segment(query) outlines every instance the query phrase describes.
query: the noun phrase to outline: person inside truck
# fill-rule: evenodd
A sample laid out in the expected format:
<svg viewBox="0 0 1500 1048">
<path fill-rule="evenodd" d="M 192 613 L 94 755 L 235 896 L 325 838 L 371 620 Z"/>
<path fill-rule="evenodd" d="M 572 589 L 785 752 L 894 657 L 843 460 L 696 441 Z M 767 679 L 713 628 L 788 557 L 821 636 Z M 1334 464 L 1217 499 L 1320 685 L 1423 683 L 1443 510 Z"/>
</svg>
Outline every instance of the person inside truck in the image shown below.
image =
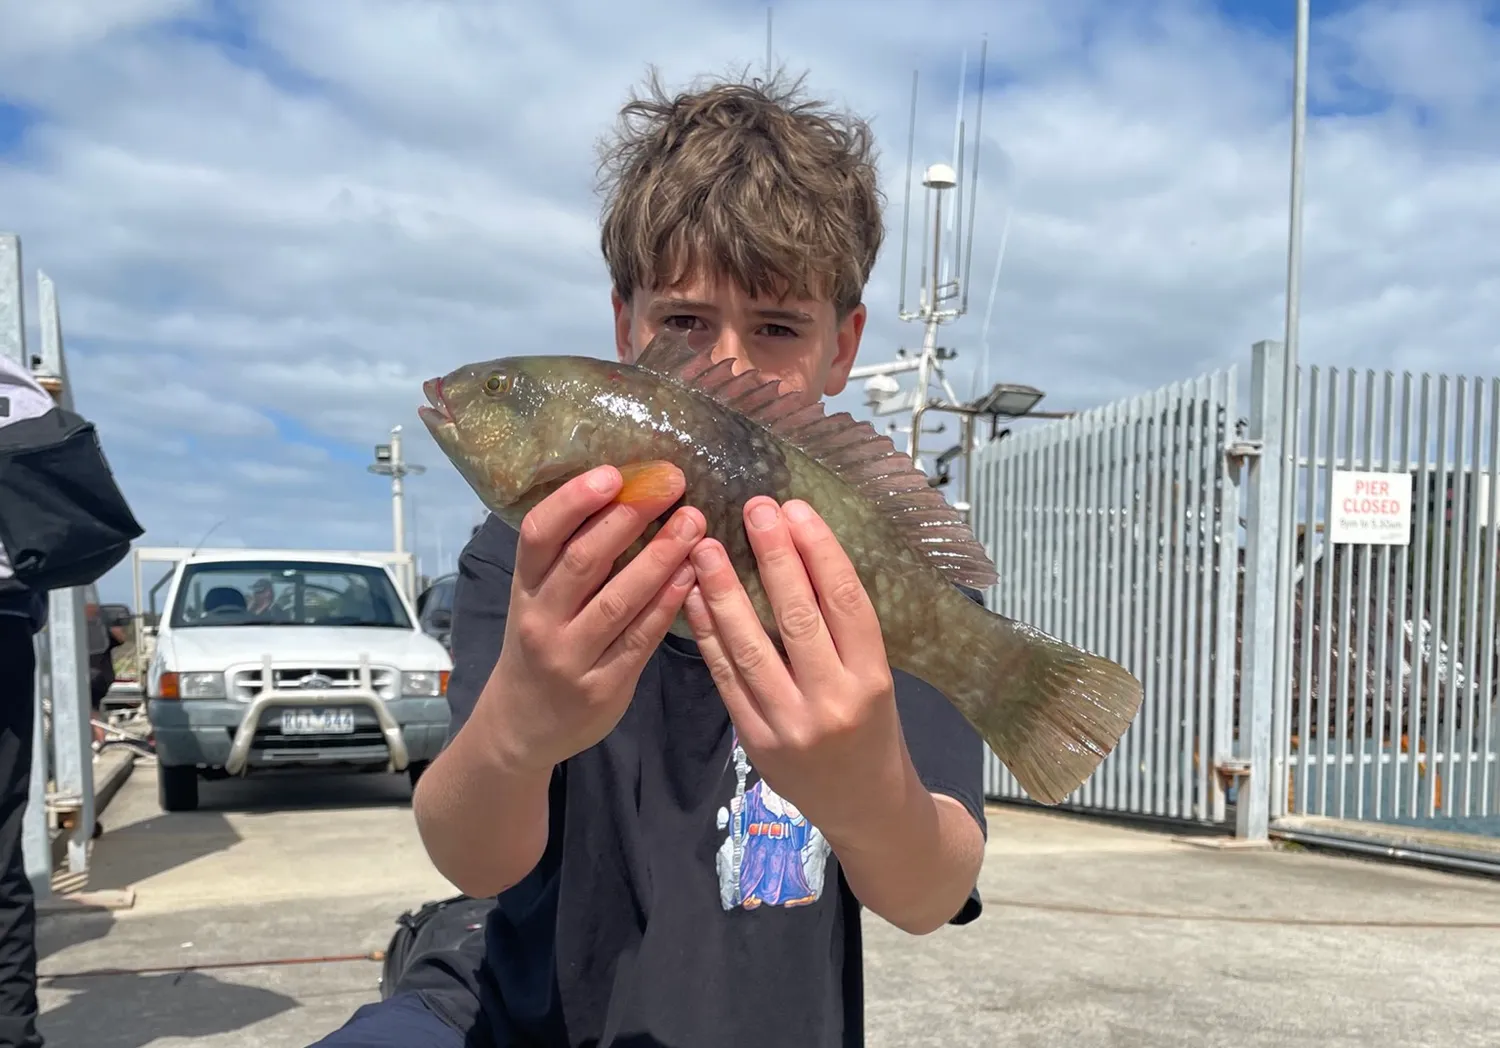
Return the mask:
<svg viewBox="0 0 1500 1048">
<path fill-rule="evenodd" d="M 254 619 L 264 621 L 285 622 L 288 618 L 275 604 L 275 595 L 272 583 L 269 578 L 260 578 L 252 585 L 247 610 Z"/>
</svg>

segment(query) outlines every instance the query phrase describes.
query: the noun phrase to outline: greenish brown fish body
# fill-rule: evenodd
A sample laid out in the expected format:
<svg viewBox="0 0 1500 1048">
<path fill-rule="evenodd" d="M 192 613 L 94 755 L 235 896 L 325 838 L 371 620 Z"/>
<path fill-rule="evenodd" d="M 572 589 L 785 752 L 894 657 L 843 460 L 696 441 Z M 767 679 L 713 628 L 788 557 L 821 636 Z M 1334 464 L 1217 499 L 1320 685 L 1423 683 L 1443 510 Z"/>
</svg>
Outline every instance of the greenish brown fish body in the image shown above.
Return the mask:
<svg viewBox="0 0 1500 1048">
<path fill-rule="evenodd" d="M 742 517 L 744 503 L 756 495 L 807 501 L 828 523 L 856 568 L 879 616 L 890 665 L 929 683 L 952 702 L 1035 800 L 1055 805 L 1080 786 L 1115 746 L 1140 709 L 1140 684 L 1123 667 L 983 608 L 957 586 L 987 587 L 997 579 L 992 562 L 962 517 L 888 439 L 864 423 L 780 392 L 778 381 L 713 360 L 673 331 L 656 337 L 632 366 L 586 357 L 524 356 L 468 365 L 424 384 L 429 403 L 418 411 L 436 441 L 486 506 L 514 527 L 540 499 L 571 477 L 600 465 L 673 464 L 687 479 L 681 502 L 703 512 L 710 536 L 723 543 L 769 635 L 780 644 L 775 619 L 761 583 Z M 658 523 L 620 560 L 617 569 L 650 539 Z M 673 631 L 691 637 L 680 618 Z"/>
</svg>

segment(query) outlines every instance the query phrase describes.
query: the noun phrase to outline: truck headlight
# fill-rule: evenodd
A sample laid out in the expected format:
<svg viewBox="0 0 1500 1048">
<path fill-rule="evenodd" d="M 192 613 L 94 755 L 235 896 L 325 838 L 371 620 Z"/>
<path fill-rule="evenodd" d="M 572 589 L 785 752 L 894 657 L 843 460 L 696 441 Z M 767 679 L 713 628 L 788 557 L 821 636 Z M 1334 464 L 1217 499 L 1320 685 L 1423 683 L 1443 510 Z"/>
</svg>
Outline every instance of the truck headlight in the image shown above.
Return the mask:
<svg viewBox="0 0 1500 1048">
<path fill-rule="evenodd" d="M 162 690 L 165 697 L 187 700 L 198 699 L 224 699 L 226 695 L 224 674 L 220 672 L 184 672 L 186 673 L 163 674 Z M 175 689 L 171 686 L 175 683 Z"/>
<path fill-rule="evenodd" d="M 443 697 L 446 693 L 449 675 L 449 671 L 406 671 L 401 674 L 401 691 L 404 696 L 413 697 Z"/>
</svg>

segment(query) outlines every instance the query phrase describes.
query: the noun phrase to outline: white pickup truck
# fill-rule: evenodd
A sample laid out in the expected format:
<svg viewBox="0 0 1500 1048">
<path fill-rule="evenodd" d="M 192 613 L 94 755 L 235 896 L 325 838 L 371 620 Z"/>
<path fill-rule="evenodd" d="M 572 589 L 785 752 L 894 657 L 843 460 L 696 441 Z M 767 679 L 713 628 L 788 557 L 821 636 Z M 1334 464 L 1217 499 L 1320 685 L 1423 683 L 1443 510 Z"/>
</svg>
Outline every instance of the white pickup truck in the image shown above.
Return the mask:
<svg viewBox="0 0 1500 1048">
<path fill-rule="evenodd" d="M 300 550 L 177 550 L 145 547 L 134 551 L 138 610 L 143 607 L 140 566 L 143 561 L 171 561 L 175 566 L 152 590 L 167 589 L 142 679 L 158 762 L 159 803 L 167 812 L 196 809 L 199 780 L 288 767 L 324 767 L 407 772 L 413 784 L 444 743 L 450 721 L 446 693 L 452 661 L 445 647 L 420 629 L 410 598 L 411 555 Z"/>
</svg>

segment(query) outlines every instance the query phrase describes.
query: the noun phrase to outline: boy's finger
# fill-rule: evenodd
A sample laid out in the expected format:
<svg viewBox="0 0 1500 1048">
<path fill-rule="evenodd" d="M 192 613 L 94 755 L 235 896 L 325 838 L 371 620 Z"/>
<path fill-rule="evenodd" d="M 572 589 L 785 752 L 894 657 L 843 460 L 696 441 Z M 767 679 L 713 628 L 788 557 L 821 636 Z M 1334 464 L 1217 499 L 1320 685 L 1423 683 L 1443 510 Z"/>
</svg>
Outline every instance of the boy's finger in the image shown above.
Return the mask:
<svg viewBox="0 0 1500 1048">
<path fill-rule="evenodd" d="M 754 694 L 739 673 L 725 649 L 713 616 L 699 586 L 696 582 L 690 589 L 683 606 L 683 613 L 728 713 L 740 736 L 752 749 L 769 744 L 772 734 Z"/>
<path fill-rule="evenodd" d="M 674 471 L 672 483 L 661 492 L 642 498 L 616 502 L 598 511 L 579 528 L 563 546 L 542 581 L 537 593 L 538 600 L 560 619 L 569 620 L 579 613 L 609 576 L 621 554 L 640 538 L 648 525 L 680 498 L 683 485 L 682 473 Z"/>
<path fill-rule="evenodd" d="M 698 542 L 692 554 L 698 589 L 711 617 L 715 643 L 746 686 L 758 707 L 774 722 L 777 707 L 783 707 L 796 696 L 796 687 L 780 654 L 768 636 L 722 545 L 713 539 Z"/>
<path fill-rule="evenodd" d="M 647 661 L 664 639 L 694 583 L 694 575 L 690 565 L 684 561 L 677 571 L 656 591 L 633 621 L 612 640 L 595 663 L 596 667 L 613 675 L 635 679 Z"/>
<path fill-rule="evenodd" d="M 884 644 L 879 618 L 855 568 L 831 528 L 805 503 L 793 499 L 785 509 L 791 535 L 816 592 L 823 618 L 842 665 L 856 669 L 885 660 Z"/>
<path fill-rule="evenodd" d="M 746 533 L 757 560 L 761 582 L 774 613 L 781 641 L 799 685 L 811 692 L 839 678 L 843 670 L 838 653 L 823 617 L 817 594 L 780 508 L 771 498 L 753 498 L 745 506 Z"/>
<path fill-rule="evenodd" d="M 684 565 L 687 569 L 681 596 L 693 579 L 692 565 L 686 565 L 687 557 L 696 541 L 703 535 L 706 523 L 701 512 L 691 507 L 684 507 L 675 513 L 645 547 L 599 590 L 566 629 L 571 642 L 582 646 L 578 654 L 585 665 L 592 665 L 615 641 Z"/>
<path fill-rule="evenodd" d="M 575 477 L 542 500 L 526 514 L 520 525 L 514 576 L 525 591 L 534 591 L 548 574 L 564 546 L 577 530 L 596 512 L 607 505 L 619 491 L 623 481 L 617 469 L 605 466 Z"/>
</svg>

